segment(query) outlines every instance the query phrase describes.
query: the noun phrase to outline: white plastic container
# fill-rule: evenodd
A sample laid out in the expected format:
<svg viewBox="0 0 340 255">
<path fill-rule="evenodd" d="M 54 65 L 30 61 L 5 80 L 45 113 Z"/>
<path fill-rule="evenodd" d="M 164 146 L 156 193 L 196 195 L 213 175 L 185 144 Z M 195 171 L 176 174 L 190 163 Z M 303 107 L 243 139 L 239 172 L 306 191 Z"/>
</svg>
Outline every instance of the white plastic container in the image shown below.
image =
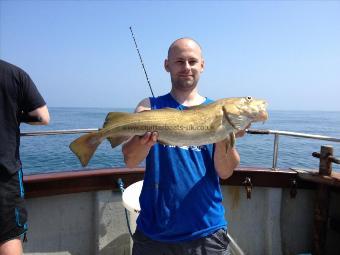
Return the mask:
<svg viewBox="0 0 340 255">
<path fill-rule="evenodd" d="M 140 211 L 139 197 L 142 189 L 143 183 L 143 181 L 139 181 L 135 183 L 134 183 L 125 189 L 122 196 L 122 201 L 123 205 L 130 213 L 129 222 L 132 235 L 135 232 L 136 228 L 136 221 Z M 130 238 L 130 251 L 132 254 L 132 248 L 133 242 L 131 236 Z"/>
</svg>

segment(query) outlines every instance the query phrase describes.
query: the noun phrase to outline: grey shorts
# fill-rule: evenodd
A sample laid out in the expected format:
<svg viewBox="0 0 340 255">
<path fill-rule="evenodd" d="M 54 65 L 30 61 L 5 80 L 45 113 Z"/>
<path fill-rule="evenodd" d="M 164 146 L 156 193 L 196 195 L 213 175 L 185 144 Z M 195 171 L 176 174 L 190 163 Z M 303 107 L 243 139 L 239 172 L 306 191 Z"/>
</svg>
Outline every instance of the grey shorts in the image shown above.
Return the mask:
<svg viewBox="0 0 340 255">
<path fill-rule="evenodd" d="M 198 255 L 229 255 L 228 247 L 229 241 L 227 234 L 227 231 L 223 229 L 219 229 L 214 233 L 206 237 L 205 237 L 190 241 L 177 243 L 166 243 L 152 240 L 144 235 L 144 234 L 137 230 L 136 231 L 133 236 L 134 241 L 132 255 Z"/>
</svg>

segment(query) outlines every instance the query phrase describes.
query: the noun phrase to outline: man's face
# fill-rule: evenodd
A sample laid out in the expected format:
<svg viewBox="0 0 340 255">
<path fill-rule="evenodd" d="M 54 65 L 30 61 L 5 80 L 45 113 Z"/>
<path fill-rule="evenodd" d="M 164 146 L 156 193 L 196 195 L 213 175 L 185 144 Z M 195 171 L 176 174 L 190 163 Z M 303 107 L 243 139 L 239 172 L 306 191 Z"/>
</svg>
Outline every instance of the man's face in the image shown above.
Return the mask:
<svg viewBox="0 0 340 255">
<path fill-rule="evenodd" d="M 165 68 L 170 74 L 173 87 L 179 90 L 188 91 L 196 87 L 200 77 L 201 72 L 203 72 L 204 65 L 204 61 L 201 54 L 201 50 L 199 46 L 193 41 L 188 39 L 181 39 L 175 43 L 169 52 L 168 58 L 165 62 Z"/>
</svg>

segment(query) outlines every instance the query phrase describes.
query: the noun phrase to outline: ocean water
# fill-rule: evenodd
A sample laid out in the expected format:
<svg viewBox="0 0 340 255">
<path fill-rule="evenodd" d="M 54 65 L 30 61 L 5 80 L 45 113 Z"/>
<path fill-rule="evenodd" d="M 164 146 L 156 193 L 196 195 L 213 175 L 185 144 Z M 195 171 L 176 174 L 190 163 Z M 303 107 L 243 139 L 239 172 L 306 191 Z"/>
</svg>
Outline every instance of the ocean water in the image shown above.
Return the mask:
<svg viewBox="0 0 340 255">
<path fill-rule="evenodd" d="M 20 151 L 24 174 L 27 175 L 39 173 L 57 172 L 83 169 L 77 158 L 69 149 L 69 144 L 81 134 L 63 135 L 22 137 Z M 269 111 L 269 120 L 265 123 L 254 123 L 251 128 L 256 129 L 267 129 L 300 132 L 312 134 L 325 135 L 340 138 L 340 112 L 294 111 Z M 107 113 L 111 111 L 120 111 L 131 112 L 133 109 L 93 108 L 50 108 L 51 122 L 50 126 L 32 126 L 24 124 L 21 125 L 21 131 L 39 131 L 72 129 L 95 128 L 101 127 L 105 118 Z M 278 168 L 288 168 L 293 167 L 318 169 L 319 163 L 317 158 L 312 157 L 312 152 L 320 151 L 320 145 L 330 145 L 334 147 L 334 155 L 340 157 L 340 143 L 282 136 L 279 137 Z M 272 165 L 274 135 L 254 135 L 248 134 L 237 140 L 237 145 L 241 158 L 241 166 L 248 166 L 271 167 Z M 112 150 L 109 143 L 106 140 L 99 147 L 86 169 L 90 169 L 116 167 L 124 167 L 124 164 L 120 146 Z M 333 164 L 333 170 L 340 171 L 340 165 Z"/>
</svg>

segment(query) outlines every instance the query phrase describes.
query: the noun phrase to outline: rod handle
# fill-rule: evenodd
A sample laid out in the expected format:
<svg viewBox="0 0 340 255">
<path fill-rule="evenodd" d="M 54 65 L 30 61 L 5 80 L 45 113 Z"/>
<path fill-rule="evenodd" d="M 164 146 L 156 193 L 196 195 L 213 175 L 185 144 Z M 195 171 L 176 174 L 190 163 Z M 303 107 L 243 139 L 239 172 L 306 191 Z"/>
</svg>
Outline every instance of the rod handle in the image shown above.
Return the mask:
<svg viewBox="0 0 340 255">
<path fill-rule="evenodd" d="M 270 134 L 269 130 L 265 130 L 253 129 L 248 129 L 245 131 L 249 134 Z"/>
</svg>

